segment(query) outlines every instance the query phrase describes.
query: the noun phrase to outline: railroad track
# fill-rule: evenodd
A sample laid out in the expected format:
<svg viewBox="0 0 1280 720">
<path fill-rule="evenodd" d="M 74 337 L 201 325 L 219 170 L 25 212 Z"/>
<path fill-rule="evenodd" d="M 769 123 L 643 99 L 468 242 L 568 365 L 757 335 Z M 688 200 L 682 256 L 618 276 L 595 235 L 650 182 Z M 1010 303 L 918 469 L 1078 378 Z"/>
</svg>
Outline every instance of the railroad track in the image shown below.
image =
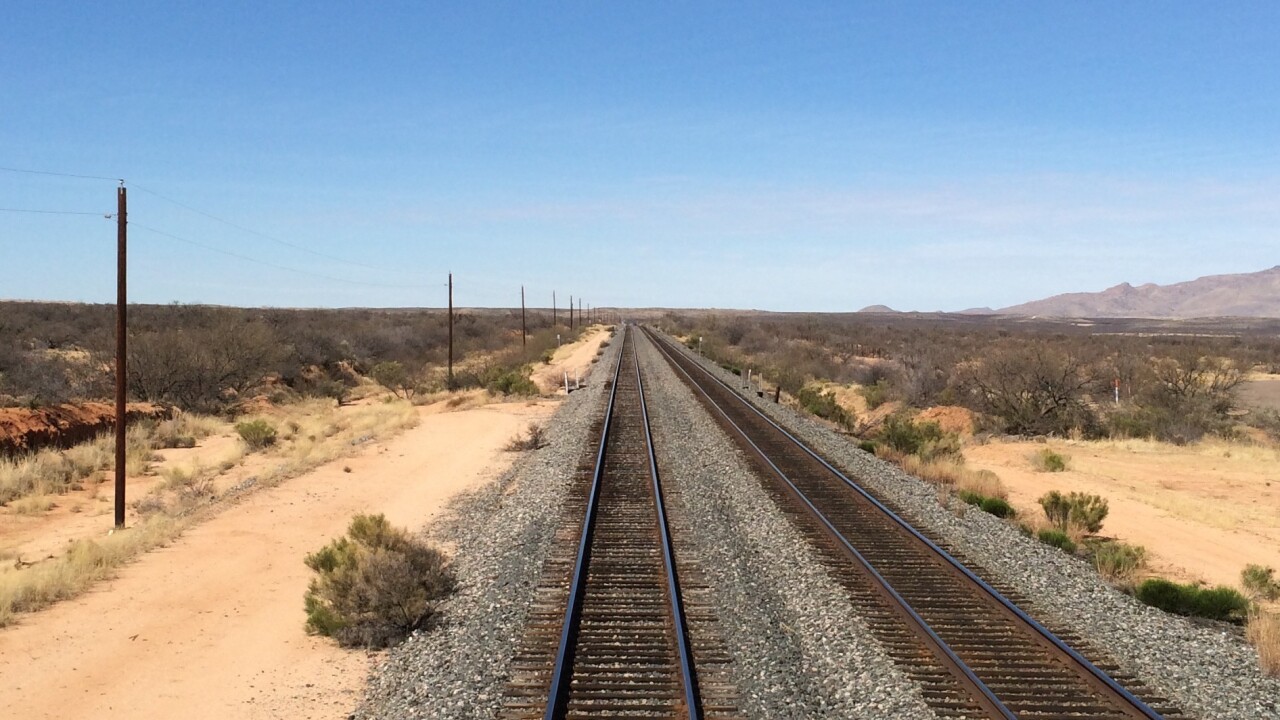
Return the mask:
<svg viewBox="0 0 1280 720">
<path fill-rule="evenodd" d="M 733 715 L 731 688 L 722 680 L 729 657 L 707 628 L 707 604 L 698 602 L 687 616 L 681 585 L 683 571 L 696 576 L 696 570 L 677 560 L 669 526 L 649 425 L 633 330 L 623 325 L 622 343 L 592 468 L 580 474 L 571 492 L 562 526 L 517 653 L 501 716 L 509 720 L 540 718 L 682 718 L 725 717 Z M 700 690 L 700 668 L 708 676 L 706 700 Z M 690 633 L 691 616 L 703 631 Z"/>
<path fill-rule="evenodd" d="M 832 466 L 678 348 L 652 332 L 647 333 L 671 365 L 728 434 L 759 467 L 771 494 L 811 541 L 864 614 L 871 629 L 899 666 L 922 686 L 925 699 L 942 718 L 1025 718 L 1074 720 L 1184 718 L 1179 711 L 1128 678 L 1128 688 L 1074 650 L 869 493 Z"/>
</svg>

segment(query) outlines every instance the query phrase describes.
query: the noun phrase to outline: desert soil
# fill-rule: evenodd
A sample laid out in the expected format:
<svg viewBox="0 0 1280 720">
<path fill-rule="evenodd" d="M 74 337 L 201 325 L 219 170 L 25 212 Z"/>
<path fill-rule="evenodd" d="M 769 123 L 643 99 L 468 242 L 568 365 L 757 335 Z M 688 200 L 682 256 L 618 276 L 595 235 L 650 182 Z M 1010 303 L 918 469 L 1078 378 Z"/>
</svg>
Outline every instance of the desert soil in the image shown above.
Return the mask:
<svg viewBox="0 0 1280 720">
<path fill-rule="evenodd" d="M 442 512 L 452 496 L 498 476 L 516 457 L 501 448 L 533 422 L 545 421 L 559 403 L 546 399 L 450 409 L 446 401 L 418 409 L 421 424 L 388 441 L 371 442 L 360 452 L 253 494 L 192 529 L 169 547 L 149 553 L 85 595 L 28 616 L 0 632 L 0 675 L 5 681 L 5 713 L 12 717 L 35 718 L 347 718 L 359 701 L 374 654 L 339 649 L 327 639 L 308 636 L 303 629 L 302 598 L 311 575 L 302 558 L 344 532 L 353 513 L 381 512 L 394 524 L 418 529 Z M 606 332 L 601 330 L 568 348 L 546 372 L 587 368 Z"/>
<path fill-rule="evenodd" d="M 1023 517 L 1043 517 L 1036 500 L 1049 490 L 1080 491 L 1102 495 L 1111 507 L 1100 534 L 1146 547 L 1153 573 L 1187 582 L 1196 581 L 1239 587 L 1241 570 L 1250 562 L 1280 569 L 1280 451 L 1272 447 L 1211 441 L 1183 447 L 1145 441 L 1088 442 L 1054 441 L 1047 443 L 997 441 L 964 450 L 969 467 L 993 470 L 1009 489 L 1011 501 Z M 1032 466 L 1031 456 L 1046 447 L 1070 457 L 1067 472 L 1039 472 Z"/>
</svg>

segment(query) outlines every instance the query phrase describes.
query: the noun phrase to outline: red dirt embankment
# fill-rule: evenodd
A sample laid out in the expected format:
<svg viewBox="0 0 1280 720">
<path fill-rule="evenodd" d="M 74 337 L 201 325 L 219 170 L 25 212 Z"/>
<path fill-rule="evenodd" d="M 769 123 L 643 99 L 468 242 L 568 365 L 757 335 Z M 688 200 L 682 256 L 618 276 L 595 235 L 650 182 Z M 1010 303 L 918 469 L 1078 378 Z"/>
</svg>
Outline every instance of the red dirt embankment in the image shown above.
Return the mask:
<svg viewBox="0 0 1280 720">
<path fill-rule="evenodd" d="M 37 409 L 15 408 L 0 408 L 0 454 L 15 454 L 52 446 L 64 447 L 91 440 L 100 433 L 115 427 L 115 407 L 106 403 L 85 403 L 77 405 L 67 404 Z M 172 409 L 149 403 L 134 403 L 127 406 L 126 422 L 135 422 L 143 418 L 164 419 L 172 414 Z"/>
</svg>

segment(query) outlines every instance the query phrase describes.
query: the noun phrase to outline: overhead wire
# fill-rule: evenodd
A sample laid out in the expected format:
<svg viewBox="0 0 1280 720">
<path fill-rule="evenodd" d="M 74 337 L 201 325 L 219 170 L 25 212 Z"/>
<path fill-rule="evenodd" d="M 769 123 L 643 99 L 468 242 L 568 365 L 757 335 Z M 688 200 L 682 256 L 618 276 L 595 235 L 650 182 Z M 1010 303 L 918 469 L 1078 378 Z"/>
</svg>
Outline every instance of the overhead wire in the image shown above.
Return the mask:
<svg viewBox="0 0 1280 720">
<path fill-rule="evenodd" d="M 276 269 L 339 283 L 375 287 L 409 289 L 420 289 L 428 286 L 418 285 L 395 284 L 371 282 L 341 278 L 278 264 L 184 238 L 171 233 L 153 228 L 130 220 L 129 225 L 173 240 L 245 261 Z"/>
<path fill-rule="evenodd" d="M 336 262 L 378 271 L 403 271 L 380 267 L 346 259 L 318 251 L 306 246 L 280 239 L 234 222 L 225 219 L 164 195 L 133 182 L 128 182 L 128 186 L 180 207 L 201 216 L 263 239 L 300 251 Z"/>
<path fill-rule="evenodd" d="M 337 263 L 383 272 L 404 272 L 391 268 L 385 268 L 355 261 L 318 251 L 300 244 L 281 239 L 213 214 L 123 178 L 115 178 L 98 175 L 29 169 L 0 166 L 0 171 L 24 174 L 117 182 L 206 218 L 243 232 L 277 244 Z M 434 288 L 436 284 L 408 284 L 373 282 L 349 279 L 304 270 L 264 260 L 196 241 L 145 225 L 131 219 L 129 224 L 145 231 L 212 252 L 218 253 L 244 261 L 280 270 L 333 282 L 372 287 L 408 289 Z M 51 210 L 15 208 L 0 208 L 0 212 L 115 217 L 113 212 L 100 212 Z"/>
<path fill-rule="evenodd" d="M 16 173 L 40 175 L 84 179 L 99 180 L 124 183 L 124 178 L 114 178 L 103 176 L 57 172 L 53 171 L 35 170 L 7 167 L 0 167 L 0 171 Z"/>
<path fill-rule="evenodd" d="M 85 216 L 89 215 L 110 217 L 112 213 L 106 212 L 72 211 L 60 210 L 29 209 L 17 208 L 0 208 L 0 212 L 42 214 L 61 215 L 78 215 Z"/>
</svg>

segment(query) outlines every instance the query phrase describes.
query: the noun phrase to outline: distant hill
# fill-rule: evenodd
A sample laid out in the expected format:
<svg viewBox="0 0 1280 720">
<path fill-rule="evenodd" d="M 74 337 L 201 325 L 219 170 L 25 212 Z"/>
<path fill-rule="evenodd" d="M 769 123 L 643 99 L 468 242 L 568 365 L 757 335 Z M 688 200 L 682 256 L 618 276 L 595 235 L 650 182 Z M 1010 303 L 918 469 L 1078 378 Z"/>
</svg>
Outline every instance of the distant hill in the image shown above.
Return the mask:
<svg viewBox="0 0 1280 720">
<path fill-rule="evenodd" d="M 885 305 L 880 305 L 878 304 L 865 307 L 857 311 L 860 313 L 896 313 L 897 311 Z"/>
<path fill-rule="evenodd" d="M 1167 285 L 1145 284 L 1137 287 L 1124 283 L 1095 293 L 1070 293 L 1000 309 L 996 313 L 1005 314 L 1050 317 L 1125 317 L 1148 318 L 1251 317 L 1280 317 L 1280 265 L 1261 272 L 1207 276 L 1195 280 Z"/>
</svg>

